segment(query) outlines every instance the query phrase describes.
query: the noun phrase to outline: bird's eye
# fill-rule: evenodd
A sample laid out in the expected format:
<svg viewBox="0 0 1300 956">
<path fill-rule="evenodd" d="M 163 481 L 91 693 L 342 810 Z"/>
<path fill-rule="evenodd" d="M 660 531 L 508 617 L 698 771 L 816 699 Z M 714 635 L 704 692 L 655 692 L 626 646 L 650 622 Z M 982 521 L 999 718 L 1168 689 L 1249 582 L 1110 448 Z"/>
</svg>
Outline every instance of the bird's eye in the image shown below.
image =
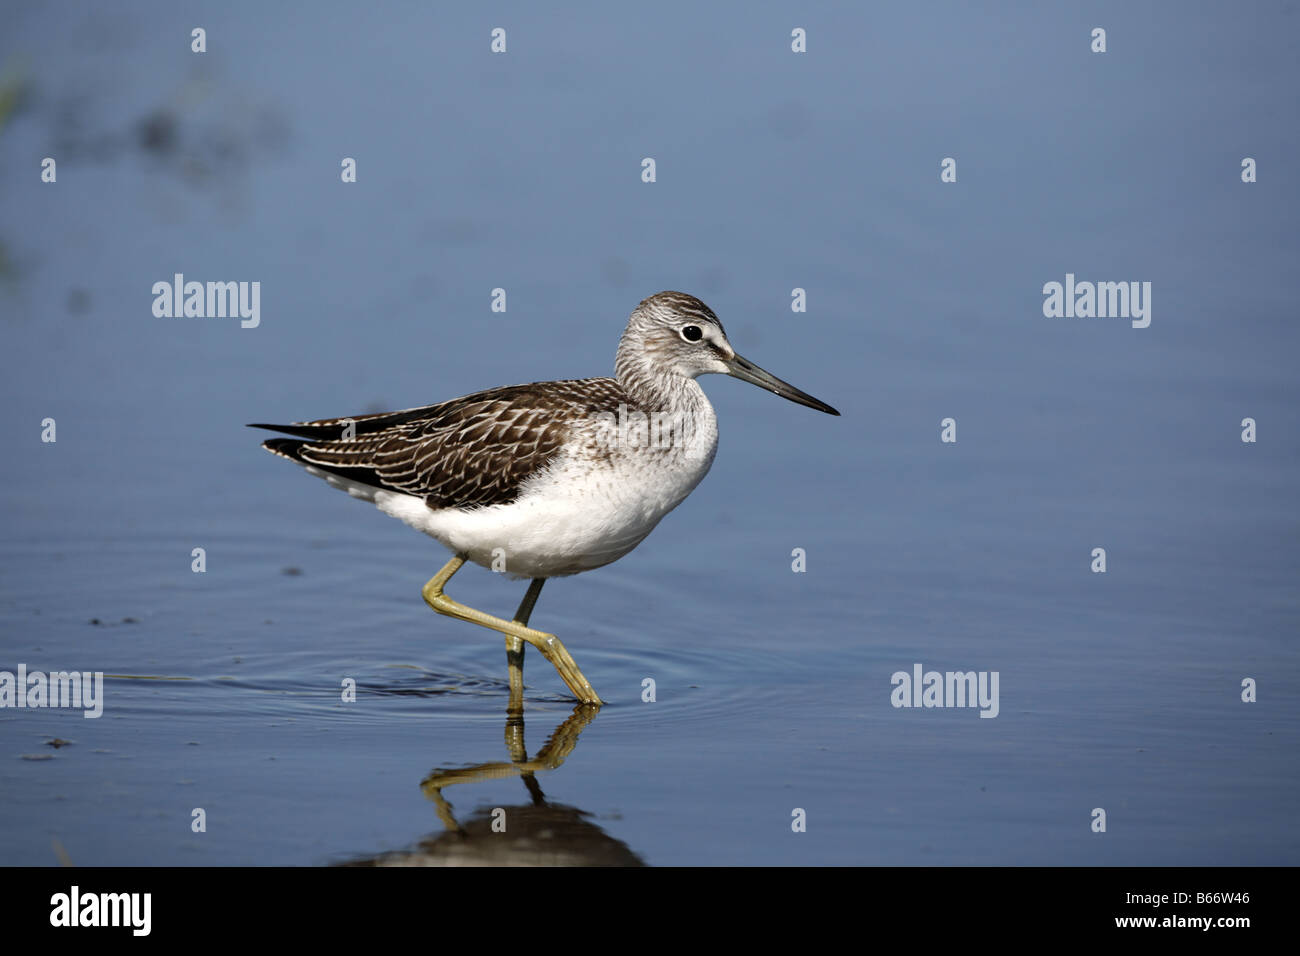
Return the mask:
<svg viewBox="0 0 1300 956">
<path fill-rule="evenodd" d="M 702 339 L 703 333 L 699 326 L 689 325 L 682 328 L 680 332 L 681 336 L 687 341 L 692 342 L 697 342 Z"/>
</svg>

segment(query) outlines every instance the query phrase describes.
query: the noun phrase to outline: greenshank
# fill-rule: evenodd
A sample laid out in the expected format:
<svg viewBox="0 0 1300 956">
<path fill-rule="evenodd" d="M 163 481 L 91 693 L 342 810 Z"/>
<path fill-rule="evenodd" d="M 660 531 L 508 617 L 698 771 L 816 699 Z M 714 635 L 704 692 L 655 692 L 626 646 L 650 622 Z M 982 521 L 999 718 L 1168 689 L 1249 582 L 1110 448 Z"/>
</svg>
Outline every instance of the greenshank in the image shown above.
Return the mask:
<svg viewBox="0 0 1300 956">
<path fill-rule="evenodd" d="M 617 349 L 614 377 L 545 382 L 496 388 L 433 405 L 394 412 L 275 425 L 252 425 L 295 437 L 265 440 L 263 447 L 438 540 L 454 555 L 423 588 L 423 599 L 439 613 L 494 629 L 506 637 L 511 709 L 522 708 L 523 642 L 536 646 L 582 704 L 600 705 L 601 700 L 558 637 L 528 626 L 544 581 L 604 566 L 629 553 L 697 486 L 711 467 L 717 444 L 716 414 L 696 378 L 705 373 L 725 374 L 755 384 L 793 402 L 836 416 L 840 412 L 737 355 L 714 311 L 692 295 L 668 291 L 644 299 L 631 314 Z M 530 583 L 516 614 L 509 621 L 463 605 L 443 592 L 448 582 L 467 560 Z"/>
</svg>

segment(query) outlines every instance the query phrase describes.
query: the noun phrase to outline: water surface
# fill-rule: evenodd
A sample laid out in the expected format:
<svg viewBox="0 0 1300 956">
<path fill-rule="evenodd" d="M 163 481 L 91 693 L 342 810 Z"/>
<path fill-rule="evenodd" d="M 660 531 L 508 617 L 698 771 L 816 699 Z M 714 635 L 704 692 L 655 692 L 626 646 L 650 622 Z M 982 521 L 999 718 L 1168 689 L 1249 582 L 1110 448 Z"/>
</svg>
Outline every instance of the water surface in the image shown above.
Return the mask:
<svg viewBox="0 0 1300 956">
<path fill-rule="evenodd" d="M 3 120 L 0 430 L 0 669 L 104 671 L 104 715 L 0 709 L 0 861 L 9 864 L 295 864 L 499 861 L 491 811 L 505 808 L 511 853 L 533 861 L 671 864 L 1290 864 L 1300 862 L 1296 822 L 1300 429 L 1295 362 L 1296 188 L 1284 165 L 1296 152 L 1295 12 L 1261 4 L 1249 20 L 1186 4 L 1176 19 L 1119 5 L 1069 12 L 1025 6 L 991 18 L 962 6 L 665 8 L 559 17 L 527 5 L 370 13 L 229 3 L 185 10 L 145 2 L 112 10 L 36 7 L 8 11 L 0 61 L 19 104 Z M 431 613 L 419 589 L 447 557 L 439 545 L 261 451 L 245 421 L 282 421 L 417 406 L 503 383 L 609 374 L 620 328 L 638 299 L 667 287 L 698 294 L 718 312 L 740 352 L 844 412 L 834 420 L 733 380 L 703 379 L 721 420 L 720 454 L 708 479 L 637 550 L 611 567 L 546 585 L 533 623 L 560 635 L 609 706 L 577 716 L 552 669 L 530 652 L 524 726 L 508 723 L 502 638 Z M 151 286 L 179 271 L 194 279 L 261 281 L 261 323 L 153 317 Z M 1152 282 L 1152 325 L 1042 316 L 1043 283 L 1078 278 Z M 891 707 L 891 675 L 919 663 L 936 670 L 999 672 L 1000 712 Z M 467 604 L 508 615 L 525 586 L 471 567 L 449 591 Z M 1087 52 L 1093 21 L 1108 26 L 1110 53 Z M 508 54 L 488 53 L 489 29 L 508 28 Z M 1259 183 L 1239 182 L 1241 157 L 1258 158 Z M 794 25 L 809 30 L 809 53 L 788 52 Z M 43 156 L 58 158 L 57 184 L 38 181 Z M 338 181 L 343 156 L 358 159 L 358 183 Z M 958 159 L 958 183 L 938 182 L 944 156 Z M 208 29 L 208 53 L 189 52 L 194 25 Z M 639 181 L 644 156 L 657 159 L 658 182 Z M 808 312 L 790 312 L 792 288 L 807 289 Z M 1240 701 L 1242 679 L 1258 681 L 1258 703 Z M 1107 549 L 1107 573 L 1090 572 L 1093 548 Z M 506 313 L 489 310 L 495 287 L 508 289 Z M 1257 421 L 1258 442 L 1239 440 L 1244 417 Z M 946 417 L 957 420 L 957 443 L 938 440 Z"/>
</svg>

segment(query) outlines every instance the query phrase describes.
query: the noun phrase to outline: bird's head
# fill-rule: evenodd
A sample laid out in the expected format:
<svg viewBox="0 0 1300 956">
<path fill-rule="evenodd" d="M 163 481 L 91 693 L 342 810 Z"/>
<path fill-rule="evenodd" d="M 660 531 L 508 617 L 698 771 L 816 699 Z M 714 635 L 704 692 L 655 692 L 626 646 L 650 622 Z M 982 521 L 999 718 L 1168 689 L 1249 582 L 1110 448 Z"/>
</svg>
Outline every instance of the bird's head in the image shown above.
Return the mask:
<svg viewBox="0 0 1300 956">
<path fill-rule="evenodd" d="M 840 415 L 837 410 L 767 372 L 738 354 L 729 342 L 722 324 L 714 312 L 700 300 L 688 294 L 666 290 L 643 300 L 632 313 L 622 338 L 616 364 L 620 380 L 635 379 L 647 374 L 693 379 L 702 374 L 725 374 L 757 385 L 793 402 L 833 415 Z"/>
</svg>

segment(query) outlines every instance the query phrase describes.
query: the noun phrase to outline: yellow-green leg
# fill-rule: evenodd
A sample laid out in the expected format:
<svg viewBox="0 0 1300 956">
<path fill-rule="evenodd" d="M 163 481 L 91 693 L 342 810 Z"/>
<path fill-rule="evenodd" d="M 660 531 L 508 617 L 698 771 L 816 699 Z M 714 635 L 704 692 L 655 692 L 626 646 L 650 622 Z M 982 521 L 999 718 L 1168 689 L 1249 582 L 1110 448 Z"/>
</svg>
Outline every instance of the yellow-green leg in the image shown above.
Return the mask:
<svg viewBox="0 0 1300 956">
<path fill-rule="evenodd" d="M 529 628 L 526 623 L 540 592 L 544 579 L 533 579 L 513 622 L 508 621 L 463 605 L 446 595 L 443 590 L 446 583 L 466 561 L 463 555 L 456 555 L 421 589 L 426 603 L 439 613 L 495 630 L 506 637 L 510 677 L 512 705 L 516 699 L 516 686 L 521 700 L 522 690 L 522 641 L 533 644 L 554 667 L 569 688 L 581 702 L 588 704 L 603 703 L 560 640 L 554 635 Z M 518 653 L 517 661 L 509 661 L 517 647 Z"/>
<path fill-rule="evenodd" d="M 523 709 L 523 686 L 522 672 L 525 645 L 522 639 L 506 633 L 505 638 L 509 676 L 509 694 L 508 713 L 521 714 Z M 545 578 L 535 578 L 531 582 L 512 622 L 526 627 L 544 582 Z M 509 723 L 506 730 L 509 734 Z"/>
</svg>

